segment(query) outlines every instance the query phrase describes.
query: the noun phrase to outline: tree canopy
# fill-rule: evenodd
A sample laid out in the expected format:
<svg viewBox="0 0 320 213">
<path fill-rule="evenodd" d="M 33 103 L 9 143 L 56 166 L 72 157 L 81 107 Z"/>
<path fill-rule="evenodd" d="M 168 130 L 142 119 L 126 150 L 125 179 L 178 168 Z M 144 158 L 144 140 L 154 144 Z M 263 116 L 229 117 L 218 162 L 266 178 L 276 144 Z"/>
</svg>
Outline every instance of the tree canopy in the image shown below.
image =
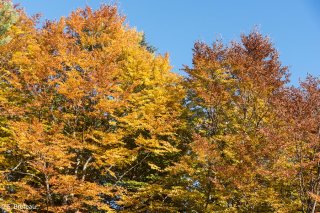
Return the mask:
<svg viewBox="0 0 320 213">
<path fill-rule="evenodd" d="M 55 21 L 47 21 L 41 28 L 37 28 L 37 17 L 30 17 L 7 1 L 0 1 L 0 172 L 0 209 L 10 212 L 13 207 L 5 204 L 35 205 L 38 212 L 315 212 L 320 211 L 318 203 L 320 199 L 320 81 L 318 77 L 310 76 L 297 87 L 289 86 L 289 69 L 282 65 L 277 51 L 269 38 L 254 30 L 248 34 L 241 35 L 241 40 L 226 45 L 221 41 L 216 41 L 211 45 L 196 41 L 193 51 L 193 64 L 184 68 L 187 76 L 180 76 L 172 71 L 168 54 L 162 55 L 157 53 L 156 48 L 146 42 L 144 34 L 128 26 L 114 5 L 103 5 L 95 11 L 88 7 L 74 11 L 68 17 Z"/>
</svg>

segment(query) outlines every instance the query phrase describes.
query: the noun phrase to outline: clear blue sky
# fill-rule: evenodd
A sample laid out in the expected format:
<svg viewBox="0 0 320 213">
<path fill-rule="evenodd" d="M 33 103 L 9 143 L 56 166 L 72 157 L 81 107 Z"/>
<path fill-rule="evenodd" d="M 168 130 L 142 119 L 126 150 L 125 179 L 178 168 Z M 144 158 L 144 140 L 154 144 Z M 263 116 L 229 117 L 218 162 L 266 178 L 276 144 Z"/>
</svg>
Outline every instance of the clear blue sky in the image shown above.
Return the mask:
<svg viewBox="0 0 320 213">
<path fill-rule="evenodd" d="M 147 41 L 158 49 L 159 53 L 169 52 L 173 70 L 181 73 L 179 70 L 183 64 L 191 65 L 193 43 L 198 39 L 210 43 L 215 39 L 220 37 L 226 42 L 238 39 L 241 33 L 248 33 L 254 26 L 258 26 L 262 33 L 270 36 L 280 54 L 282 63 L 289 66 L 292 74 L 291 79 L 293 84 L 297 84 L 299 78 L 304 79 L 308 73 L 320 76 L 320 0 L 266 0 L 262 1 L 252 0 L 177 0 L 116 0 L 122 14 L 126 15 L 128 24 L 146 33 Z M 74 9 L 88 5 L 94 8 L 98 8 L 100 4 L 111 2 L 100 0 L 45 0 L 14 0 L 15 3 L 20 3 L 26 10 L 28 14 L 41 13 L 45 19 L 57 19 L 61 16 L 66 16 Z"/>
</svg>

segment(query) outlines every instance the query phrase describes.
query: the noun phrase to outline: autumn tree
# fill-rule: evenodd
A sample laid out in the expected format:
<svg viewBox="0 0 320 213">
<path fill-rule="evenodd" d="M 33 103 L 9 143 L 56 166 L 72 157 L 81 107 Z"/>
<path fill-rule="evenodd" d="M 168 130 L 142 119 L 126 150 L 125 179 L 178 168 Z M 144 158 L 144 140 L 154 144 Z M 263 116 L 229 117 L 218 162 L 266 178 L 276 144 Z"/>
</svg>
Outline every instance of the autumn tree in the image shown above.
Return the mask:
<svg viewBox="0 0 320 213">
<path fill-rule="evenodd" d="M 39 209 L 51 212 L 118 210 L 123 207 L 116 202 L 123 200 L 125 196 L 136 192 L 137 188 L 159 179 L 159 170 L 168 166 L 170 160 L 165 157 L 176 153 L 179 141 L 175 133 L 180 126 L 179 116 L 182 107 L 180 103 L 184 93 L 183 88 L 179 86 L 180 78 L 175 74 L 171 73 L 168 56 L 154 55 L 143 43 L 143 35 L 125 25 L 123 17 L 119 15 L 115 6 L 103 6 L 95 12 L 88 8 L 73 12 L 69 17 L 54 21 L 49 21 L 40 29 L 36 29 L 35 24 L 36 20 L 30 19 L 21 12 L 20 19 L 16 25 L 13 40 L 1 49 L 3 58 L 1 66 L 7 74 L 0 79 L 6 83 L 6 101 L 3 105 L 3 117 L 8 120 L 6 128 L 7 134 L 6 140 L 2 145 L 2 172 L 1 195 L 6 202 L 16 202 L 37 205 Z"/>
<path fill-rule="evenodd" d="M 286 89 L 283 96 L 281 97 L 278 116 L 284 120 L 286 125 L 282 127 L 286 133 L 286 144 L 284 148 L 286 155 L 284 157 L 286 163 L 281 169 L 292 175 L 286 179 L 286 183 L 294 193 L 298 195 L 298 199 L 299 207 L 296 211 L 307 212 L 315 212 L 319 211 L 319 201 L 320 161 L 320 149 L 319 145 L 320 139 L 320 110 L 320 82 L 319 78 L 308 76 L 306 80 L 301 82 L 299 87 L 291 87 Z"/>
<path fill-rule="evenodd" d="M 186 101 L 186 106 L 190 112 L 188 118 L 189 124 L 193 130 L 193 141 L 184 155 L 171 169 L 171 175 L 168 187 L 172 188 L 167 193 L 168 199 L 172 199 L 177 206 L 177 211 L 187 211 L 187 209 L 193 209 L 198 212 L 229 211 L 251 212 L 268 211 L 280 211 L 284 208 L 289 208 L 288 203 L 277 190 L 278 179 L 272 175 L 275 164 L 280 154 L 278 150 L 282 147 L 283 140 L 269 141 L 270 132 L 282 123 L 278 121 L 274 108 L 274 101 L 287 81 L 287 68 L 282 66 L 279 60 L 278 54 L 267 37 L 263 37 L 260 33 L 254 31 L 248 35 L 242 35 L 240 42 L 234 42 L 227 46 L 223 45 L 221 41 L 217 41 L 211 46 L 201 42 L 195 43 L 193 58 L 193 68 L 186 67 L 185 71 L 189 74 L 185 83 L 188 90 L 188 95 Z"/>
</svg>

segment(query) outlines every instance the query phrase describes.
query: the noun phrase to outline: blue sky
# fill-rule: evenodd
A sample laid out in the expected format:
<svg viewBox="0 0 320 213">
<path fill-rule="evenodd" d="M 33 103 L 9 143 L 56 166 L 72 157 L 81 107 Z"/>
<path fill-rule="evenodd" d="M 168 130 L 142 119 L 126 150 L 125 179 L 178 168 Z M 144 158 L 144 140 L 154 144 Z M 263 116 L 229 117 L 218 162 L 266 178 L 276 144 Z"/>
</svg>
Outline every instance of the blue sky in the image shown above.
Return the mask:
<svg viewBox="0 0 320 213">
<path fill-rule="evenodd" d="M 308 73 L 313 75 L 320 76 L 320 0 L 266 0 L 262 1 L 250 0 L 226 0 L 222 1 L 214 0 L 118 0 L 112 2 L 118 3 L 120 12 L 125 15 L 130 26 L 135 27 L 140 31 L 144 31 L 148 42 L 158 48 L 159 53 L 169 52 L 174 71 L 181 73 L 182 64 L 191 65 L 192 53 L 192 48 L 195 41 L 199 40 L 210 43 L 217 38 L 221 38 L 226 42 L 239 39 L 240 33 L 248 33 L 256 25 L 263 34 L 270 36 L 279 52 L 282 63 L 290 67 L 292 83 L 297 85 L 299 78 L 304 79 Z M 111 1 L 93 0 L 57 0 L 53 1 L 27 0 L 14 0 L 15 3 L 20 3 L 26 10 L 28 14 L 42 13 L 44 19 L 57 19 L 61 16 L 66 16 L 74 9 L 88 5 L 97 9 L 101 3 L 107 3 Z"/>
</svg>

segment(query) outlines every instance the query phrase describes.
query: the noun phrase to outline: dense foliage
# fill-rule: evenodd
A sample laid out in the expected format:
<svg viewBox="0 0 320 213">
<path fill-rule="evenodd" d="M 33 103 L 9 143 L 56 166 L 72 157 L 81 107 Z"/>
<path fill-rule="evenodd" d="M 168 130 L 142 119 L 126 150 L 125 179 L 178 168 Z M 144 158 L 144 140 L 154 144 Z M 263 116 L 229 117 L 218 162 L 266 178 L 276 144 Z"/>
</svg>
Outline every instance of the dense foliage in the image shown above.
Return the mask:
<svg viewBox="0 0 320 213">
<path fill-rule="evenodd" d="M 8 1 L 1 1 L 0 16 L 1 27 L 0 34 L 0 205 L 3 211 L 10 211 L 10 204 L 35 205 L 38 212 L 274 212 L 315 212 L 320 211 L 320 147 L 320 78 L 310 76 L 298 87 L 288 86 L 290 72 L 281 63 L 277 52 L 268 38 L 255 31 L 241 37 L 240 41 L 225 45 L 219 40 L 210 45 L 196 41 L 193 51 L 193 66 L 184 69 L 187 74 L 184 78 L 172 72 L 167 54 L 163 56 L 156 53 L 156 49 L 147 43 L 143 34 L 129 27 L 115 6 L 101 6 L 96 12 L 88 8 L 75 11 L 69 16 L 56 21 L 47 21 L 42 28 L 36 28 L 37 17 L 30 18 L 21 10 L 15 10 Z"/>
</svg>

